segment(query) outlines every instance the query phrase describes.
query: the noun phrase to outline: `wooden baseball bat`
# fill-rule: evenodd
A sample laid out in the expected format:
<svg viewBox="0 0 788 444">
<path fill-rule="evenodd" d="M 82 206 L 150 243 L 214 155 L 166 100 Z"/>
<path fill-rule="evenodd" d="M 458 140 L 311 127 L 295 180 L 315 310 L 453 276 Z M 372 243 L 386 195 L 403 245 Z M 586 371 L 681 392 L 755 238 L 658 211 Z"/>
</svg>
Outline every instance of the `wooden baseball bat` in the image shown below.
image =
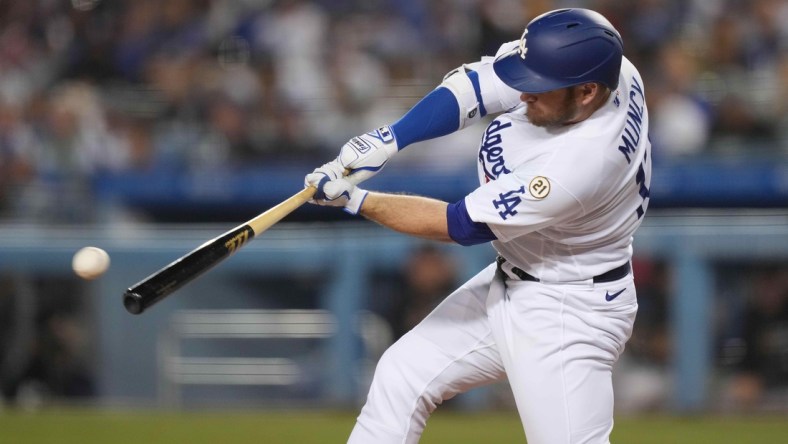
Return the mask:
<svg viewBox="0 0 788 444">
<path fill-rule="evenodd" d="M 316 191 L 315 187 L 308 187 L 248 221 L 205 243 L 151 275 L 126 290 L 123 296 L 123 305 L 129 313 L 139 314 L 222 261 L 244 246 L 247 242 L 263 232 L 311 199 Z"/>
</svg>

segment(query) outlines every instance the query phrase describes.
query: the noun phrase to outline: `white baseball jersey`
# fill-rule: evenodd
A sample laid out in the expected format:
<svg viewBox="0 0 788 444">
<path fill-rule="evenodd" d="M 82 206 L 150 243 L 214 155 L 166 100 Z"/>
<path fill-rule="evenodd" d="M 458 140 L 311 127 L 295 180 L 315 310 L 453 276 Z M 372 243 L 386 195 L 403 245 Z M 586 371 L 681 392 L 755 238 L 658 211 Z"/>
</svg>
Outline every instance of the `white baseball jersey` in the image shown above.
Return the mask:
<svg viewBox="0 0 788 444">
<path fill-rule="evenodd" d="M 618 89 L 612 93 L 607 102 L 588 119 L 566 128 L 542 128 L 530 124 L 524 114 L 524 105 L 498 116 L 486 129 L 479 148 L 478 171 L 481 186 L 464 199 L 468 212 L 473 221 L 486 223 L 499 240 L 492 242 L 497 251 L 511 263 L 545 282 L 564 282 L 588 279 L 628 262 L 632 254 L 632 235 L 640 223 L 647 206 L 651 174 L 649 153 L 648 122 L 641 77 L 633 65 L 624 58 Z M 506 87 L 488 66 L 479 70 L 485 104 L 513 103 L 511 96 L 520 94 Z"/>
</svg>

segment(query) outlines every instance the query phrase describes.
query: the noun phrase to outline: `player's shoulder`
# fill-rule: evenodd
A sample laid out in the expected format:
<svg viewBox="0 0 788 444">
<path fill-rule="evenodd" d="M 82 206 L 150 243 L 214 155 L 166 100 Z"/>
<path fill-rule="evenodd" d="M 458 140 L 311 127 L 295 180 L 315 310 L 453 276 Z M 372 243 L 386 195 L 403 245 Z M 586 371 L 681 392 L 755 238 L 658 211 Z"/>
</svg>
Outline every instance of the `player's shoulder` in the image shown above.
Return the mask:
<svg viewBox="0 0 788 444">
<path fill-rule="evenodd" d="M 630 60 L 623 56 L 619 79 L 619 91 L 623 89 L 630 92 L 633 88 L 638 89 L 642 95 L 643 89 L 643 82 L 641 74 L 637 68 Z"/>
<path fill-rule="evenodd" d="M 625 75 L 628 74 L 635 74 L 640 77 L 639 71 L 632 61 L 625 56 L 623 56 L 622 59 L 621 69 L 621 73 Z"/>
</svg>

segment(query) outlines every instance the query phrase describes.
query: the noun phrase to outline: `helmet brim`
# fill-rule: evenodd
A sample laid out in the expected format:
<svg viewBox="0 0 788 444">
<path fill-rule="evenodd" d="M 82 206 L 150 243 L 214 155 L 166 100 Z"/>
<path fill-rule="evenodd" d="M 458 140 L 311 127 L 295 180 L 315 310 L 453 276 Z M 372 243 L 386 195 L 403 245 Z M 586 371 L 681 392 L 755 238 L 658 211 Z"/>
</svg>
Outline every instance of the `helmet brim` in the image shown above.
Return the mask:
<svg viewBox="0 0 788 444">
<path fill-rule="evenodd" d="M 529 93 L 541 93 L 555 90 L 567 87 L 572 85 L 549 78 L 542 75 L 530 68 L 520 56 L 519 51 L 515 51 L 501 56 L 493 62 L 493 66 L 495 73 L 505 84 L 518 91 Z"/>
</svg>

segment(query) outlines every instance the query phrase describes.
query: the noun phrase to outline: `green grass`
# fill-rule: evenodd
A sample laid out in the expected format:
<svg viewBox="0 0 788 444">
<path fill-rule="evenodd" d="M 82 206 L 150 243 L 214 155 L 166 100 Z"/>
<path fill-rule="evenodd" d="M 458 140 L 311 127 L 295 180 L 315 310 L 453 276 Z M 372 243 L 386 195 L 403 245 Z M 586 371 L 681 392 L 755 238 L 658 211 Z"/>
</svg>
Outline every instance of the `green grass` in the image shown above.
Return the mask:
<svg viewBox="0 0 788 444">
<path fill-rule="evenodd" d="M 290 412 L 255 411 L 233 412 L 185 412 L 100 411 L 76 409 L 27 412 L 0 411 L 0 444 L 93 444 L 155 444 L 200 443 L 237 444 L 305 444 L 344 443 L 354 423 L 355 412 L 294 411 Z M 612 439 L 612 443 L 661 444 L 747 444 L 783 444 L 788 442 L 788 420 L 784 417 L 723 417 L 672 418 L 668 417 L 618 418 Z M 438 412 L 430 421 L 421 443 L 425 444 L 504 443 L 525 443 L 519 419 L 512 413 L 491 413 L 465 414 L 453 412 Z"/>
</svg>

